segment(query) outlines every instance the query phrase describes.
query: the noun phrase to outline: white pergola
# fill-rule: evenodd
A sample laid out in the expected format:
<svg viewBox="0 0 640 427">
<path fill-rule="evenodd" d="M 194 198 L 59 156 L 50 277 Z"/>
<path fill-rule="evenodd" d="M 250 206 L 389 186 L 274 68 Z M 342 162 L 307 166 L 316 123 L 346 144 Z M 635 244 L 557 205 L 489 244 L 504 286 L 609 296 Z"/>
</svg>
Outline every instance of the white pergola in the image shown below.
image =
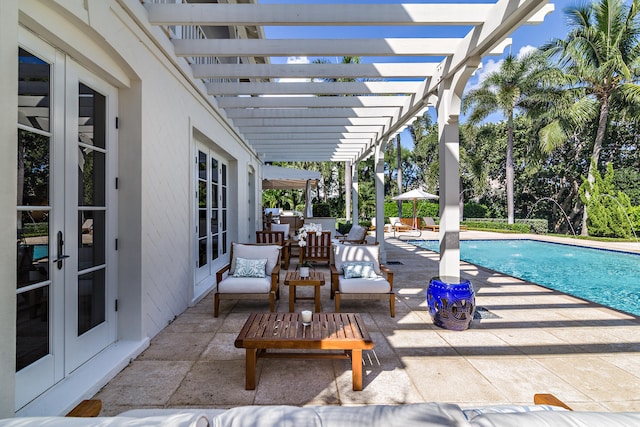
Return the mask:
<svg viewBox="0 0 640 427">
<path fill-rule="evenodd" d="M 383 151 L 386 144 L 431 106 L 436 109 L 439 127 L 441 276 L 459 277 L 459 178 L 458 121 L 462 93 L 469 77 L 478 67 L 483 56 L 500 54 L 511 42 L 508 36 L 521 25 L 540 23 L 554 7 L 545 0 L 487 0 L 482 3 L 435 3 L 430 1 L 408 4 L 257 4 L 257 0 L 189 0 L 186 4 L 145 4 L 150 25 L 161 26 L 171 36 L 171 55 L 186 59 L 191 79 L 204 81 L 208 96 L 262 161 L 344 161 L 354 172 L 358 162 L 374 154 L 377 174 L 377 206 L 383 205 Z M 269 26 L 313 27 L 313 38 L 266 39 L 264 29 Z M 330 60 L 347 56 L 361 56 L 361 64 L 319 63 L 275 64 L 272 57 L 324 57 Z M 375 38 L 370 36 L 339 38 L 332 35 L 336 27 L 353 27 L 354 34 L 366 27 L 376 27 Z M 399 38 L 387 35 L 396 26 L 411 26 L 417 37 Z M 459 37 L 435 37 L 444 26 L 450 26 Z M 222 38 L 214 36 L 222 27 L 235 37 Z M 377 224 L 384 223 L 383 212 L 378 209 Z M 382 240 L 382 230 L 379 226 L 377 240 Z M 358 191 L 356 179 L 352 192 Z"/>
</svg>

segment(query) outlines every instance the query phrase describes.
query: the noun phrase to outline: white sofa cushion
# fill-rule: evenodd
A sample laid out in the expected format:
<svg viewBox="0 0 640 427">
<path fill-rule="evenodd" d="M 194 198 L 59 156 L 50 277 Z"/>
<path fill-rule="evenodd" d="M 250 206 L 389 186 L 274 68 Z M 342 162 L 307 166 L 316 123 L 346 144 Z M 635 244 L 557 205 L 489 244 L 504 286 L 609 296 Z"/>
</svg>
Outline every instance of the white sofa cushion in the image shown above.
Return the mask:
<svg viewBox="0 0 640 427">
<path fill-rule="evenodd" d="M 358 224 L 356 224 L 352 226 L 350 230 L 346 236 L 346 240 L 362 240 L 364 237 L 366 233 L 366 229 Z"/>
<path fill-rule="evenodd" d="M 275 245 L 249 245 L 237 243 L 233 243 L 233 260 L 232 258 L 229 274 L 234 275 L 236 264 L 236 258 L 254 259 L 258 259 L 267 258 L 266 275 L 270 275 L 277 264 L 281 246 Z"/>
<path fill-rule="evenodd" d="M 263 278 L 241 277 L 234 277 L 230 275 L 218 284 L 218 293 L 268 293 L 271 288 L 271 277 L 267 276 Z"/>
<path fill-rule="evenodd" d="M 375 278 L 357 278 L 345 279 L 343 275 L 338 276 L 339 286 L 339 291 L 342 293 L 387 293 L 391 291 L 390 283 L 382 276 L 378 276 Z"/>
<path fill-rule="evenodd" d="M 629 413 L 597 412 L 557 411 L 551 411 L 524 412 L 516 413 L 488 413 L 475 417 L 470 421 L 471 426 L 482 427 L 583 427 L 589 426 L 598 427 L 621 427 L 636 426 L 640 425 L 640 412 Z"/>
<path fill-rule="evenodd" d="M 361 261 L 368 261 L 373 262 L 375 272 L 379 275 L 381 274 L 379 259 L 379 245 L 349 245 L 337 243 L 334 243 L 334 262 L 337 270 L 342 272 L 342 264 L 346 262 Z"/>
<path fill-rule="evenodd" d="M 185 412 L 180 413 L 154 416 L 139 418 L 120 416 L 112 417 L 94 417 L 90 418 L 78 417 L 19 417 L 0 420 L 1 427 L 69 427 L 207 427 L 210 425 L 206 416 L 202 414 Z"/>
<path fill-rule="evenodd" d="M 317 427 L 387 427 L 391 426 L 412 427 L 451 426 L 469 426 L 459 407 L 453 404 L 431 403 L 420 403 L 418 404 L 392 405 L 340 406 L 318 406 L 304 407 L 282 406 L 255 406 L 232 408 L 221 415 L 213 418 L 212 427 L 218 427 Z"/>
</svg>

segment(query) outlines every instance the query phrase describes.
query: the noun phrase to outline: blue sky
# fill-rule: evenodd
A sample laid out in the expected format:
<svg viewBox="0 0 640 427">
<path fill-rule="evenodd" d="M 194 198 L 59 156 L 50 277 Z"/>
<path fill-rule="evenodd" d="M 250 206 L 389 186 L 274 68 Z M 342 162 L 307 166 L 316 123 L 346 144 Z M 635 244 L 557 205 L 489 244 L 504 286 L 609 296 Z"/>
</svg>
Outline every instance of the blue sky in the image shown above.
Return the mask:
<svg viewBox="0 0 640 427">
<path fill-rule="evenodd" d="M 502 56 L 488 56 L 483 58 L 481 68 L 469 81 L 467 87 L 476 85 L 483 74 L 494 70 L 500 66 L 501 58 L 511 53 L 516 54 L 531 47 L 537 47 L 555 37 L 563 38 L 567 30 L 563 10 L 567 7 L 578 3 L 573 0 L 550 0 L 555 6 L 555 11 L 547 15 L 543 23 L 538 25 L 528 25 L 520 28 L 511 35 L 512 45 L 506 48 Z M 265 32 L 268 38 L 350 38 L 369 37 L 380 29 L 376 27 L 302 27 L 266 27 Z M 411 0 L 262 0 L 258 3 L 320 3 L 324 4 L 339 3 L 365 4 L 380 3 L 422 3 L 426 1 Z M 462 36 L 469 31 L 469 27 L 444 27 L 436 27 L 437 33 L 433 31 L 434 27 L 429 27 L 430 37 Z M 387 37 L 415 37 L 420 34 L 420 27 L 390 27 L 384 30 L 392 32 Z M 431 0 L 435 3 L 457 3 L 461 1 L 468 3 L 495 3 L 495 0 Z M 309 62 L 315 58 L 272 58 L 272 63 L 299 62 Z M 401 135 L 402 145 L 411 148 L 414 143 L 406 130 Z M 434 61 L 439 62 L 439 58 L 427 58 L 414 57 L 402 59 L 408 62 L 415 61 Z M 389 58 L 363 58 L 363 62 L 389 62 Z M 340 58 L 325 58 L 339 62 Z M 492 120 L 501 120 L 499 115 Z M 463 117 L 460 122 L 465 122 Z"/>
</svg>

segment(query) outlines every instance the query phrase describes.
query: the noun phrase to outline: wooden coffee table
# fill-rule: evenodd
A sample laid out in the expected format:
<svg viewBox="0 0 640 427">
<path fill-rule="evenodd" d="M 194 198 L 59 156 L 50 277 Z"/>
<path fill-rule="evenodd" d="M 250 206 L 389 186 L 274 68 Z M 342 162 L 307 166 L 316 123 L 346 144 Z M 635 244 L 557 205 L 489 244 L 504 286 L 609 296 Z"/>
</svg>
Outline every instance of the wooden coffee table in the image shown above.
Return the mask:
<svg viewBox="0 0 640 427">
<path fill-rule="evenodd" d="M 325 284 L 325 279 L 324 274 L 320 272 L 310 271 L 309 277 L 301 278 L 298 270 L 293 272 L 287 272 L 284 282 L 285 285 L 289 286 L 289 312 L 295 312 L 294 308 L 296 299 L 314 299 L 315 305 L 315 312 L 321 312 L 320 287 Z M 314 286 L 314 297 L 312 298 L 303 297 L 297 298 L 296 293 L 296 286 Z"/>
<path fill-rule="evenodd" d="M 353 390 L 362 390 L 362 349 L 373 349 L 374 344 L 359 314 L 343 313 L 314 313 L 310 326 L 303 326 L 300 313 L 252 313 L 247 320 L 235 341 L 235 348 L 246 348 L 246 390 L 253 390 L 256 386 L 256 365 L 258 357 L 282 358 L 286 357 L 305 358 L 351 358 Z M 314 350 L 320 350 L 324 352 L 284 352 L 268 353 L 267 349 Z M 343 353 L 325 352 L 327 350 L 343 350 Z"/>
</svg>

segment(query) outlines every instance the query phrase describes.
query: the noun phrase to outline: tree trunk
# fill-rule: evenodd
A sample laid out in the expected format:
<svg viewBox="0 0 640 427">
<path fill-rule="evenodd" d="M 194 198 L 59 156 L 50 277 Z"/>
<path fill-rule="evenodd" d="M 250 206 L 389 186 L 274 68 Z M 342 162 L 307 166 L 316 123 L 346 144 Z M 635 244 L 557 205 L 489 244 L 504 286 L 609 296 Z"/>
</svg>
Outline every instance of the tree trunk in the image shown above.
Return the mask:
<svg viewBox="0 0 640 427">
<path fill-rule="evenodd" d="M 508 133 L 506 159 L 506 182 L 507 204 L 507 208 L 508 224 L 514 224 L 514 174 L 513 151 L 514 142 L 513 117 L 513 112 L 510 112 L 508 120 Z"/>
<path fill-rule="evenodd" d="M 397 146 L 397 176 L 398 196 L 403 192 L 402 187 L 402 170 L 401 168 L 402 164 L 401 141 L 400 134 L 398 134 L 396 138 Z M 402 201 L 398 199 L 397 203 L 398 209 L 398 216 L 402 218 Z"/>
<path fill-rule="evenodd" d="M 587 180 L 591 186 L 595 181 L 595 170 L 597 170 L 602 144 L 605 134 L 609 110 L 609 97 L 607 96 L 603 98 L 600 108 L 600 112 L 597 131 L 592 152 L 591 159 L 589 165 Z M 585 191 L 585 197 L 587 201 L 583 206 L 583 213 L 581 235 L 588 236 L 588 232 L 587 221 L 588 217 L 587 208 L 590 197 L 589 191 Z"/>
</svg>

